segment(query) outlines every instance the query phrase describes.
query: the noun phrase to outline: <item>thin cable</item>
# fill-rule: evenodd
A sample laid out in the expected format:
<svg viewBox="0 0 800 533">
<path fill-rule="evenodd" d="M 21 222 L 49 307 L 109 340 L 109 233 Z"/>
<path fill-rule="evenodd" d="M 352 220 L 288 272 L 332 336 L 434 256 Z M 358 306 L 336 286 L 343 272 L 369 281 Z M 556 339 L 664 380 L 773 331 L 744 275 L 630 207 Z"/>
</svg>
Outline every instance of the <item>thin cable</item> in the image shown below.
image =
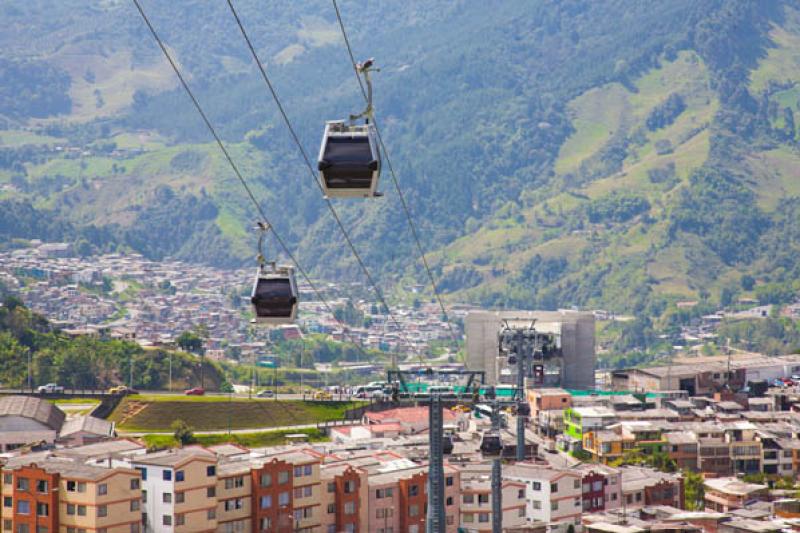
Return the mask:
<svg viewBox="0 0 800 533">
<path fill-rule="evenodd" d="M 379 129 L 377 120 L 373 118 L 373 122 L 382 152 L 389 168 L 392 180 L 399 197 L 408 222 L 409 228 L 415 242 L 432 287 L 435 296 L 449 330 L 457 352 L 459 348 L 458 341 L 442 299 L 437 289 L 436 283 L 420 241 L 417 230 L 398 180 Z M 337 0 L 332 0 L 341 32 L 345 43 L 355 76 L 365 101 L 369 101 L 363 82 L 358 72 L 357 63 L 338 7 Z"/>
<path fill-rule="evenodd" d="M 332 308 L 319 291 L 278 233 L 275 227 L 270 222 L 263 209 L 220 138 L 194 94 L 191 90 L 172 57 L 144 11 L 138 0 L 132 0 L 150 31 L 195 107 L 236 175 L 259 214 L 264 224 L 271 229 L 276 240 L 301 274 L 316 296 L 323 304 L 327 310 L 343 330 L 343 334 L 347 336 L 347 327 L 336 317 Z M 365 356 L 370 357 L 358 342 L 353 343 Z"/>
<path fill-rule="evenodd" d="M 324 190 L 314 170 L 310 160 L 292 125 L 284 108 L 248 35 L 231 0 L 226 1 L 235 20 L 257 65 L 262 77 L 266 84 L 291 135 L 300 152 L 313 180 L 320 190 L 331 213 L 343 235 L 349 247 L 376 294 L 379 301 L 383 306 L 391 320 L 403 336 L 406 344 L 410 346 L 399 323 L 386 302 L 382 292 L 378 287 L 351 239 L 332 203 L 329 198 L 325 197 Z"/>
</svg>

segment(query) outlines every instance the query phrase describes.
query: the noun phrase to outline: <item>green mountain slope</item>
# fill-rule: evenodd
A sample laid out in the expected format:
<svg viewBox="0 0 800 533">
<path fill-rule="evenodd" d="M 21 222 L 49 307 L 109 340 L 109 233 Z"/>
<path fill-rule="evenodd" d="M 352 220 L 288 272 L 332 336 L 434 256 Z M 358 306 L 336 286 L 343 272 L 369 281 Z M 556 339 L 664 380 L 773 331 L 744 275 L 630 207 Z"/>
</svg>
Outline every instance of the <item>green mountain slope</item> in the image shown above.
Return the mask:
<svg viewBox="0 0 800 533">
<path fill-rule="evenodd" d="M 792 283 L 800 278 L 795 266 L 799 249 L 791 231 L 800 193 L 800 155 L 794 117 L 800 105 L 800 11 L 789 1 L 758 6 L 744 0 L 615 0 L 599 3 L 585 0 L 481 3 L 390 0 L 382 3 L 346 2 L 341 6 L 357 56 L 375 55 L 383 69 L 376 77 L 377 111 L 393 162 L 447 297 L 490 305 L 544 306 L 592 305 L 627 311 L 650 307 L 659 312 L 670 299 L 742 293 L 741 275 L 752 275 L 762 285 Z M 130 3 L 121 1 L 35 0 L 24 5 L 0 7 L 0 19 L 9 30 L 0 35 L 0 75 L 14 77 L 15 84 L 0 84 L 0 197 L 15 207 L 0 217 L 0 234 L 6 238 L 40 236 L 78 240 L 85 251 L 130 247 L 152 256 L 237 265 L 253 256 L 252 210 Z M 328 278 L 362 279 L 284 128 L 224 3 L 183 0 L 144 4 L 273 220 L 304 264 Z M 345 116 L 362 105 L 329 2 L 241 1 L 236 3 L 308 152 L 314 156 L 324 120 Z M 392 183 L 384 174 L 380 201 L 336 203 L 369 267 L 386 283 L 425 281 Z"/>
</svg>

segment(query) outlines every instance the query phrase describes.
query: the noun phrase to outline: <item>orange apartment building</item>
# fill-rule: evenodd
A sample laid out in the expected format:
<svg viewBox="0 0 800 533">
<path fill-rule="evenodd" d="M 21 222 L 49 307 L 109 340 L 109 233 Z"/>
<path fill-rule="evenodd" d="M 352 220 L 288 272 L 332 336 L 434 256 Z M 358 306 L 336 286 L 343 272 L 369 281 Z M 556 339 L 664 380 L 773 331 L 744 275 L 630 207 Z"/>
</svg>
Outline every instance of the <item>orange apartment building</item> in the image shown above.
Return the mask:
<svg viewBox="0 0 800 533">
<path fill-rule="evenodd" d="M 125 468 L 107 468 L 87 465 L 68 460 L 45 459 L 40 466 L 24 456 L 10 460 L 2 471 L 2 531 L 18 533 L 49 533 L 53 532 L 70 533 L 138 533 L 141 529 L 141 480 L 138 471 Z"/>
<path fill-rule="evenodd" d="M 363 533 L 368 532 L 367 526 L 369 519 L 369 490 L 368 475 L 365 469 L 355 467 L 345 462 L 322 465 L 321 470 L 321 479 L 324 487 L 321 504 L 322 512 L 322 533 L 332 532 Z M 380 512 L 380 518 L 388 518 L 393 509 L 389 509 L 387 513 Z"/>
</svg>

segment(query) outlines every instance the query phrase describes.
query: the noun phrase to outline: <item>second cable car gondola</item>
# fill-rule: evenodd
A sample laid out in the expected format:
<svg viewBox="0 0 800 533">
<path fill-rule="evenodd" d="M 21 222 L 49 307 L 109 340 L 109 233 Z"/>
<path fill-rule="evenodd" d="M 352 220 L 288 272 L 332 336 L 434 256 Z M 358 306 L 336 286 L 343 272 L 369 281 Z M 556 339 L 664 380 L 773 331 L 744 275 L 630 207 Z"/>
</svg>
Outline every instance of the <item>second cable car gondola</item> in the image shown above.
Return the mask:
<svg viewBox="0 0 800 533">
<path fill-rule="evenodd" d="M 296 317 L 298 305 L 298 292 L 293 268 L 289 266 L 279 266 L 273 263 L 259 265 L 251 295 L 251 301 L 255 316 L 253 322 L 258 323 L 276 325 L 293 323 Z"/>
<path fill-rule="evenodd" d="M 503 446 L 499 432 L 495 431 L 488 431 L 483 433 L 480 448 L 482 455 L 487 458 L 498 458 L 502 456 Z"/>
<path fill-rule="evenodd" d="M 367 89 L 367 108 L 358 115 L 351 115 L 348 121 L 343 120 L 327 121 L 318 157 L 318 168 L 323 189 L 326 196 L 330 198 L 341 197 L 373 197 L 382 195 L 377 190 L 381 167 L 381 160 L 376 129 L 374 125 L 372 98 L 372 86 L 369 74 L 373 69 L 373 59 L 357 64 L 357 72 L 364 77 Z M 356 121 L 363 118 L 365 123 L 357 125 Z"/>
</svg>

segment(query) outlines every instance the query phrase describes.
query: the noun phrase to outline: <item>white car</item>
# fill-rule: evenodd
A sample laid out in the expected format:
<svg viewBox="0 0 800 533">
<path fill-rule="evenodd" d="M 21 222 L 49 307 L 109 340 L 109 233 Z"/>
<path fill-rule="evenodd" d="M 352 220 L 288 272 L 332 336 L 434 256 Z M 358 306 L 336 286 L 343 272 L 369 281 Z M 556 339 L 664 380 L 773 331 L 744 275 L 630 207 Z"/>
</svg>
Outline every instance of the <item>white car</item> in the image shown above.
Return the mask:
<svg viewBox="0 0 800 533">
<path fill-rule="evenodd" d="M 37 393 L 43 394 L 47 394 L 64 393 L 64 387 L 60 386 L 55 383 L 48 383 L 37 388 Z"/>
</svg>

